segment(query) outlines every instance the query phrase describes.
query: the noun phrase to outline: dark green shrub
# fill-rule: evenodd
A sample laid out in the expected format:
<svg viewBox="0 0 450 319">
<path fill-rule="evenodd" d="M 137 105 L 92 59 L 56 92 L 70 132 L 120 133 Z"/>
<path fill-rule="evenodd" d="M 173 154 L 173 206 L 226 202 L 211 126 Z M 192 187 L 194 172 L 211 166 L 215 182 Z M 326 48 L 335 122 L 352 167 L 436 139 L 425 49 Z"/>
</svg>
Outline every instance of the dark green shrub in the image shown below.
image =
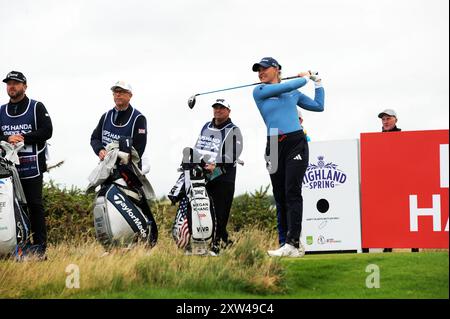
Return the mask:
<svg viewBox="0 0 450 319">
<path fill-rule="evenodd" d="M 73 186 L 70 188 L 61 187 L 52 181 L 45 183 L 43 191 L 44 203 L 44 208 L 46 213 L 48 234 L 49 243 L 59 243 L 62 241 L 82 241 L 95 238 L 95 234 L 92 211 L 93 211 L 95 194 L 91 193 L 87 194 L 85 191 Z M 253 193 L 240 195 L 234 198 L 233 204 L 230 215 L 230 220 L 228 229 L 231 231 L 238 231 L 248 226 L 257 227 L 273 231 L 276 226 L 276 210 L 273 201 L 273 197 L 267 194 L 269 187 L 268 185 L 263 191 L 263 187 Z M 150 202 L 151 210 L 157 223 L 160 234 L 170 234 L 172 225 L 175 217 L 177 206 L 173 205 L 164 197 Z"/>
<path fill-rule="evenodd" d="M 72 186 L 70 189 L 66 188 L 61 188 L 52 181 L 45 183 L 43 189 L 44 209 L 46 213 L 46 217 L 48 233 L 48 239 L 50 243 L 58 243 L 62 241 L 73 241 L 84 240 L 95 237 L 95 231 L 93 225 L 92 213 L 93 207 L 94 194 L 87 194 L 79 188 Z"/>
<path fill-rule="evenodd" d="M 267 185 L 263 191 L 263 187 L 253 193 L 248 194 L 248 193 L 235 197 L 233 203 L 230 215 L 230 229 L 237 231 L 241 230 L 246 226 L 253 226 L 273 230 L 276 226 L 276 209 L 273 201 L 273 197 L 267 194 L 269 187 Z"/>
</svg>

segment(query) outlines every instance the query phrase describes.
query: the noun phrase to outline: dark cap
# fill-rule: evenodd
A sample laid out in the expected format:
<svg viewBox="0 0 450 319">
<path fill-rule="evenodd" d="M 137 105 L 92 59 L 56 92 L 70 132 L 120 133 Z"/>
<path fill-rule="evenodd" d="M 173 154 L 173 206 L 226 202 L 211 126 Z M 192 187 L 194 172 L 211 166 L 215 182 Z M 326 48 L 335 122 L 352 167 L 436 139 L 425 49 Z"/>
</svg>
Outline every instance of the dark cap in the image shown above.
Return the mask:
<svg viewBox="0 0 450 319">
<path fill-rule="evenodd" d="M 6 83 L 10 80 L 13 80 L 19 82 L 26 83 L 27 81 L 27 80 L 23 73 L 16 71 L 12 71 L 8 73 L 6 77 L 3 81 L 5 83 Z"/>
<path fill-rule="evenodd" d="M 257 72 L 260 66 L 265 67 L 263 68 L 273 67 L 278 68 L 280 71 L 282 67 L 281 66 L 274 58 L 270 57 L 263 57 L 260 62 L 253 65 L 252 70 L 255 72 Z"/>
</svg>

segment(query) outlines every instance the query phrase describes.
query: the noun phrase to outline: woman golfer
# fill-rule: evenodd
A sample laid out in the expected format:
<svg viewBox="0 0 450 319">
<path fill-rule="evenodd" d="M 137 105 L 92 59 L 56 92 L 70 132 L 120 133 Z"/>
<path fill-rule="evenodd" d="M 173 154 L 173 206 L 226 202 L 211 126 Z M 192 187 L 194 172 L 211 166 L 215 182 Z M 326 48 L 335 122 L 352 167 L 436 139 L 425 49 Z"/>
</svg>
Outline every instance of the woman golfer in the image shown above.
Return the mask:
<svg viewBox="0 0 450 319">
<path fill-rule="evenodd" d="M 319 112 L 324 110 L 324 93 L 319 76 L 308 71 L 298 74 L 299 78 L 281 83 L 281 66 L 274 58 L 266 57 L 259 62 L 254 64 L 252 70 L 258 73 L 260 81 L 264 83 L 254 88 L 253 95 L 254 99 L 267 127 L 267 135 L 266 158 L 275 200 L 280 210 L 280 226 L 286 233 L 286 244 L 276 250 L 268 250 L 269 256 L 303 257 L 304 249 L 300 241 L 302 226 L 303 202 L 301 191 L 302 181 L 308 165 L 309 153 L 307 141 L 301 125 L 298 119 L 297 106 L 306 110 Z M 315 96 L 314 100 L 297 91 L 310 80 L 314 81 L 315 87 Z"/>
</svg>

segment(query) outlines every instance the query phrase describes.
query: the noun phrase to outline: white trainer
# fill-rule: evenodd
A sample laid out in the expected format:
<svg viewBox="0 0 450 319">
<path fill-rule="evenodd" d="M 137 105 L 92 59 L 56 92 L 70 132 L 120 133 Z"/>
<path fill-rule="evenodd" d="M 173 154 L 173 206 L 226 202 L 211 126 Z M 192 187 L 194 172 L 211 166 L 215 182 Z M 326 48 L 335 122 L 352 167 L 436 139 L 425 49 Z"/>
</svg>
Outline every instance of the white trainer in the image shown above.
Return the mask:
<svg viewBox="0 0 450 319">
<path fill-rule="evenodd" d="M 295 258 L 304 256 L 304 249 L 303 246 L 299 246 L 303 248 L 303 249 L 299 249 L 289 244 L 286 244 L 280 248 L 276 250 L 270 250 L 267 252 L 269 256 L 274 257 L 290 257 Z"/>
<path fill-rule="evenodd" d="M 212 251 L 208 251 L 208 256 L 217 257 L 218 257 L 218 253 L 217 255 L 216 253 Z"/>
<path fill-rule="evenodd" d="M 305 249 L 301 242 L 299 240 L 299 246 L 298 250 L 300 255 L 299 257 L 303 257 L 305 254 Z"/>
</svg>

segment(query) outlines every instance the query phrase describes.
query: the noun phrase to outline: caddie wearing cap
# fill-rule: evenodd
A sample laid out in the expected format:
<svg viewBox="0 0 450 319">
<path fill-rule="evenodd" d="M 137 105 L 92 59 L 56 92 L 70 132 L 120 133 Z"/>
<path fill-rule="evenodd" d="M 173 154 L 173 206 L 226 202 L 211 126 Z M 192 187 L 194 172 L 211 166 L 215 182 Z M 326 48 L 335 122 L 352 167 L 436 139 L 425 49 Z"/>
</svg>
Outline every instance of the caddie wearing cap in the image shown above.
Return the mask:
<svg viewBox="0 0 450 319">
<path fill-rule="evenodd" d="M 320 112 L 324 110 L 324 91 L 321 80 L 315 72 L 302 72 L 298 74 L 299 78 L 281 83 L 281 65 L 273 57 L 266 57 L 253 65 L 252 70 L 258 73 L 260 81 L 265 83 L 254 87 L 253 96 L 259 111 L 266 125 L 267 131 L 266 162 L 270 175 L 275 200 L 280 213 L 281 229 L 286 231 L 286 242 L 281 248 L 268 251 L 269 256 L 303 257 L 304 253 L 304 248 L 299 240 L 302 228 L 303 202 L 301 191 L 302 181 L 308 165 L 309 153 L 307 141 L 298 117 L 297 106 L 310 111 Z M 315 96 L 314 100 L 297 90 L 307 84 L 311 79 L 315 86 Z"/>
<path fill-rule="evenodd" d="M 23 73 L 16 71 L 11 71 L 2 82 L 6 83 L 7 93 L 10 98 L 10 102 L 0 107 L 0 140 L 16 145 L 22 142 L 26 145 L 18 152 L 20 164 L 16 166 L 19 173 L 21 182 L 25 195 L 30 214 L 31 230 L 33 234 L 33 245 L 27 248 L 26 253 L 41 260 L 46 258 L 45 254 L 47 245 L 47 230 L 42 199 L 43 177 L 43 173 L 47 171 L 46 158 L 47 145 L 46 141 L 51 138 L 53 130 L 51 119 L 43 103 L 28 98 L 25 93 L 27 86 L 27 79 Z"/>
<path fill-rule="evenodd" d="M 145 116 L 135 108 L 131 106 L 130 101 L 133 95 L 131 85 L 123 81 L 117 81 L 111 88 L 112 93 L 115 105 L 112 109 L 102 115 L 98 123 L 91 136 L 91 146 L 98 157 L 102 161 L 105 157 L 107 153 L 105 147 L 110 143 L 114 141 L 119 141 L 120 137 L 132 137 L 132 146 L 136 149 L 141 159 L 145 150 L 147 141 L 147 124 Z M 142 167 L 142 161 L 138 165 Z"/>
<path fill-rule="evenodd" d="M 217 222 L 216 229 L 216 235 L 213 241 L 212 251 L 217 254 L 222 246 L 223 249 L 231 243 L 228 237 L 227 226 L 235 189 L 236 167 L 243 148 L 243 138 L 240 130 L 230 119 L 231 106 L 225 99 L 216 99 L 212 105 L 214 118 L 203 126 L 194 148 L 200 153 L 208 157 L 206 169 L 210 171 L 209 179 L 206 185 L 207 192 L 212 198 L 214 205 Z"/>
</svg>

